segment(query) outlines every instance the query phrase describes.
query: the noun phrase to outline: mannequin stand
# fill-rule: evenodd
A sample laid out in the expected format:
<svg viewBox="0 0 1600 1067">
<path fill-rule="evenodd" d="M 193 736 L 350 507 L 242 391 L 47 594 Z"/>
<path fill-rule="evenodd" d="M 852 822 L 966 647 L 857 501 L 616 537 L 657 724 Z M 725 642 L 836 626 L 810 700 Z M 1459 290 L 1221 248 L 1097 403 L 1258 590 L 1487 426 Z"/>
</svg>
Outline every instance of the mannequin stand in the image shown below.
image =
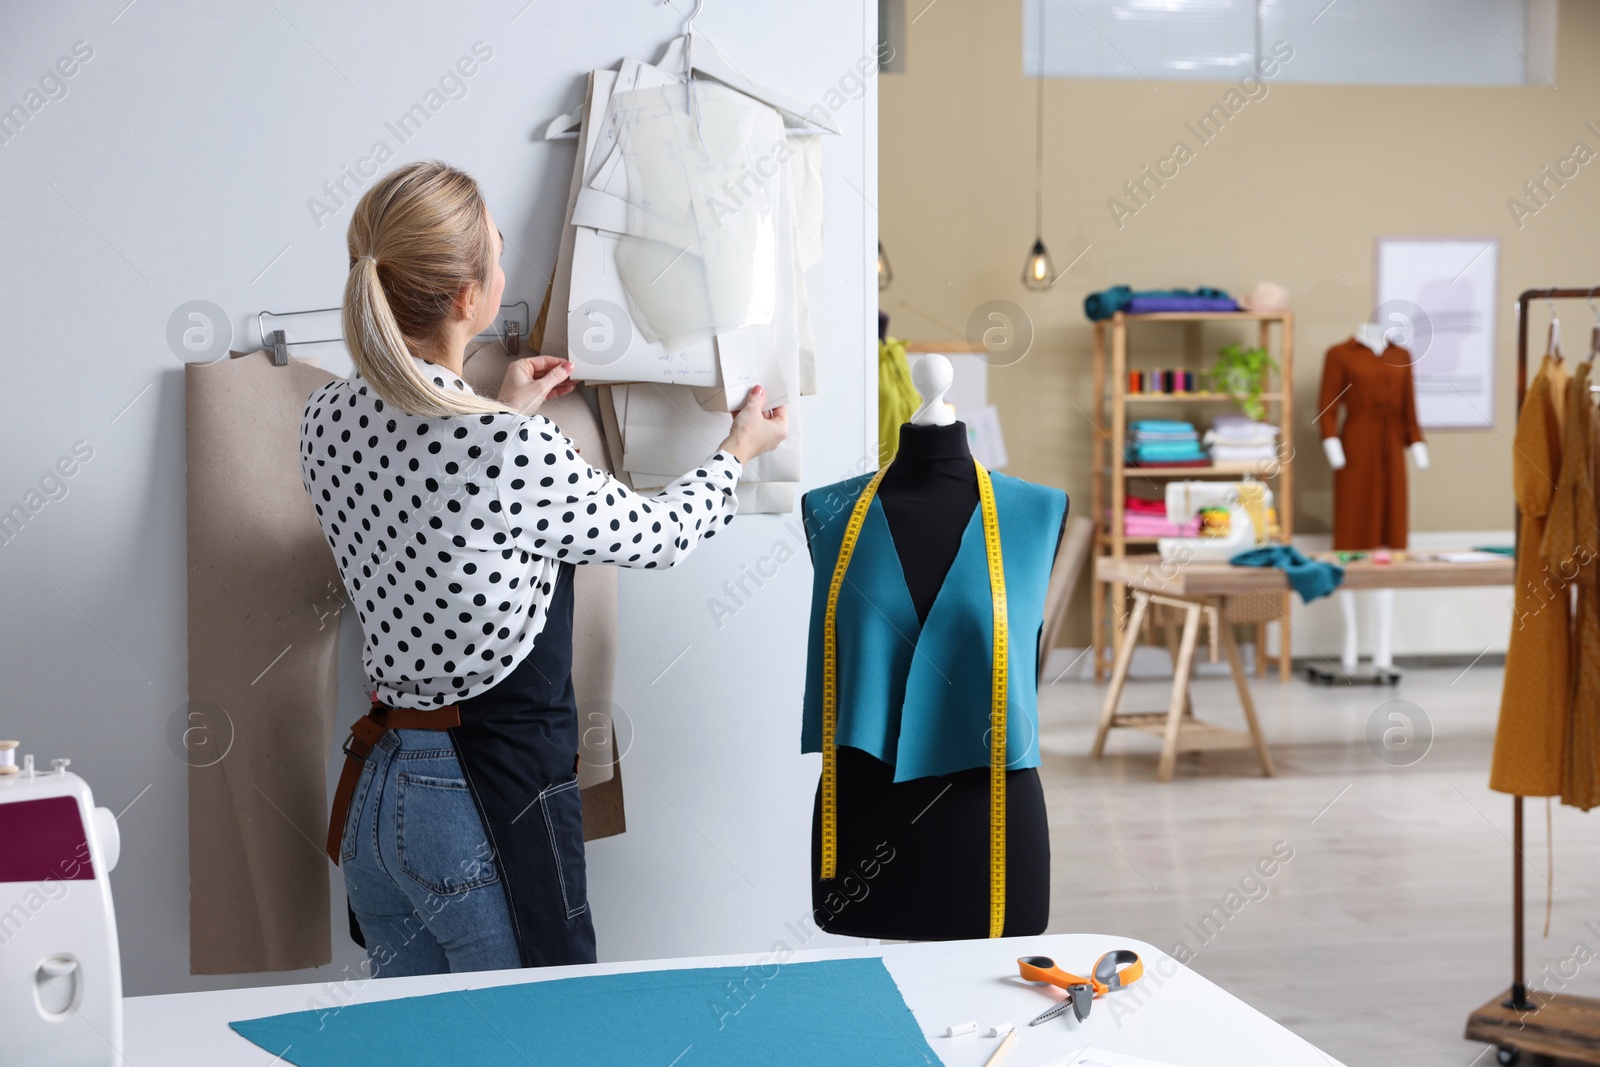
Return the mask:
<svg viewBox="0 0 1600 1067">
<path fill-rule="evenodd" d="M 1396 685 L 1402 676 L 1393 664 L 1393 626 L 1396 597 L 1394 588 L 1370 590 L 1376 621 L 1376 642 L 1371 667 L 1365 670 L 1360 667 L 1358 637 L 1359 633 L 1355 593 L 1347 588 L 1337 592 L 1344 624 L 1344 634 L 1340 670 L 1317 665 L 1307 666 L 1306 671 L 1309 680 L 1328 686 L 1337 683 L 1363 685 Z"/>
</svg>

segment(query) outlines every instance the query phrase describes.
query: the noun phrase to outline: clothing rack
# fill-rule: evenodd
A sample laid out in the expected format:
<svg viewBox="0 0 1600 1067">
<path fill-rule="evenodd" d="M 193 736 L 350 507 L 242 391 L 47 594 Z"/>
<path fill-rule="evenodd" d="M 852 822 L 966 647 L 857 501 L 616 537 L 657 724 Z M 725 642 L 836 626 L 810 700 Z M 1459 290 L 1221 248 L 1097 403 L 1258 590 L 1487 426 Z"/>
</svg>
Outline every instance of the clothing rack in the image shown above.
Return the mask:
<svg viewBox="0 0 1600 1067">
<path fill-rule="evenodd" d="M 1491 1000 L 1469 1015 L 1465 1037 L 1497 1044 L 1497 1062 L 1508 1065 L 1519 1063 L 1521 1054 L 1562 1057 L 1575 1062 L 1600 1064 L 1600 998 L 1544 993 L 1530 999 L 1525 976 L 1524 796 L 1513 795 L 1513 900 L 1513 976 L 1508 995 Z M 1516 410 L 1519 419 L 1528 384 L 1528 309 L 1533 302 L 1553 300 L 1587 299 L 1600 324 L 1600 311 L 1593 303 L 1600 286 L 1586 288 L 1552 288 L 1524 290 L 1516 300 L 1517 341 Z M 1520 541 L 1520 510 L 1513 520 Z"/>
<path fill-rule="evenodd" d="M 286 329 L 276 328 L 269 331 L 264 321 L 268 317 L 276 319 L 342 312 L 342 307 L 337 307 L 286 312 L 259 311 L 257 315 L 258 332 L 264 346 L 272 352 L 274 366 L 287 366 L 289 346 L 335 343 L 342 343 L 344 339 L 342 334 L 329 338 L 301 340 L 288 340 Z M 481 339 L 490 338 L 502 340 L 513 357 L 519 353 L 521 338 L 527 334 L 531 327 L 528 301 L 522 300 L 499 305 L 498 313 L 509 309 L 520 309 L 520 316 L 506 316 L 497 313 L 498 328 L 477 336 Z"/>
</svg>

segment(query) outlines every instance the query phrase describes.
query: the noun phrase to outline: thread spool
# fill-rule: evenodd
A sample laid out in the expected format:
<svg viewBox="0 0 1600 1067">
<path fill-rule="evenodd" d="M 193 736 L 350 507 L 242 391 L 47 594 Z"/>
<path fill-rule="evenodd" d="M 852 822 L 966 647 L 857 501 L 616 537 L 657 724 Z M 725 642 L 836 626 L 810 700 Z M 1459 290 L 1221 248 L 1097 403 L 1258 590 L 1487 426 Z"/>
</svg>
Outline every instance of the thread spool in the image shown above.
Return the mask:
<svg viewBox="0 0 1600 1067">
<path fill-rule="evenodd" d="M 16 775 L 18 771 L 15 760 L 15 751 L 21 743 L 16 741 L 2 740 L 0 744 L 0 775 Z"/>
<path fill-rule="evenodd" d="M 1015 1028 L 1008 1022 L 1000 1022 L 986 1029 L 983 1036 L 990 1038 L 1003 1037 Z"/>
<path fill-rule="evenodd" d="M 953 1037 L 973 1033 L 977 1030 L 977 1025 L 975 1021 L 951 1025 L 947 1029 L 945 1037 Z"/>
</svg>

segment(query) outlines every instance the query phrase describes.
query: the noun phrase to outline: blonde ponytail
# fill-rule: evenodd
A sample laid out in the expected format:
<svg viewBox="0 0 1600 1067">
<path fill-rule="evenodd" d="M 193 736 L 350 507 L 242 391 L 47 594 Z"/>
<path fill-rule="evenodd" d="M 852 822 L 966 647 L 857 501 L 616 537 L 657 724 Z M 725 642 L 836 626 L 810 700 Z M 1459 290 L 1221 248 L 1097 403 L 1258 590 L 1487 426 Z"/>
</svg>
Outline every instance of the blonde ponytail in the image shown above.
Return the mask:
<svg viewBox="0 0 1600 1067">
<path fill-rule="evenodd" d="M 461 287 L 474 283 L 488 289 L 493 270 L 493 248 L 485 204 L 476 182 L 467 174 L 439 162 L 415 162 L 396 169 L 370 188 L 357 205 L 348 230 L 347 243 L 351 264 L 342 308 L 345 343 L 360 374 L 386 403 L 416 416 L 502 413 L 511 410 L 496 400 L 440 388 L 413 361 L 414 348 L 435 341 Z"/>
</svg>

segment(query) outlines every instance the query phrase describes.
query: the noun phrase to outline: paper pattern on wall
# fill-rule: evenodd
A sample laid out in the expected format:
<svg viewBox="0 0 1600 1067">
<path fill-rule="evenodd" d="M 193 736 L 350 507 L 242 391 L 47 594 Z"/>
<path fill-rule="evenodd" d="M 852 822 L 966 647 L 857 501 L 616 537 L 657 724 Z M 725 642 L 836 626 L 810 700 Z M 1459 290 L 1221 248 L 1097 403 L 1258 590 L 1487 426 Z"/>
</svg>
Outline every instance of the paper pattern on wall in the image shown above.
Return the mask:
<svg viewBox="0 0 1600 1067">
<path fill-rule="evenodd" d="M 617 475 L 637 489 L 656 488 L 703 461 L 725 438 L 730 412 L 742 406 L 752 385 L 763 386 L 767 407 L 786 405 L 790 416 L 790 441 L 746 467 L 744 484 L 787 487 L 740 490 L 741 511 L 791 511 L 794 485 L 801 477 L 798 398 L 816 393 L 815 346 L 804 274 L 822 255 L 822 145 L 786 99 L 745 82 L 715 58 L 731 84 L 699 77 L 685 84 L 682 39 L 669 45 L 656 65 L 624 58 L 614 70 L 591 71 L 579 117 L 577 148 L 543 351 L 569 357 L 579 380 L 607 386 L 599 398 L 606 443 L 618 461 Z"/>
</svg>

